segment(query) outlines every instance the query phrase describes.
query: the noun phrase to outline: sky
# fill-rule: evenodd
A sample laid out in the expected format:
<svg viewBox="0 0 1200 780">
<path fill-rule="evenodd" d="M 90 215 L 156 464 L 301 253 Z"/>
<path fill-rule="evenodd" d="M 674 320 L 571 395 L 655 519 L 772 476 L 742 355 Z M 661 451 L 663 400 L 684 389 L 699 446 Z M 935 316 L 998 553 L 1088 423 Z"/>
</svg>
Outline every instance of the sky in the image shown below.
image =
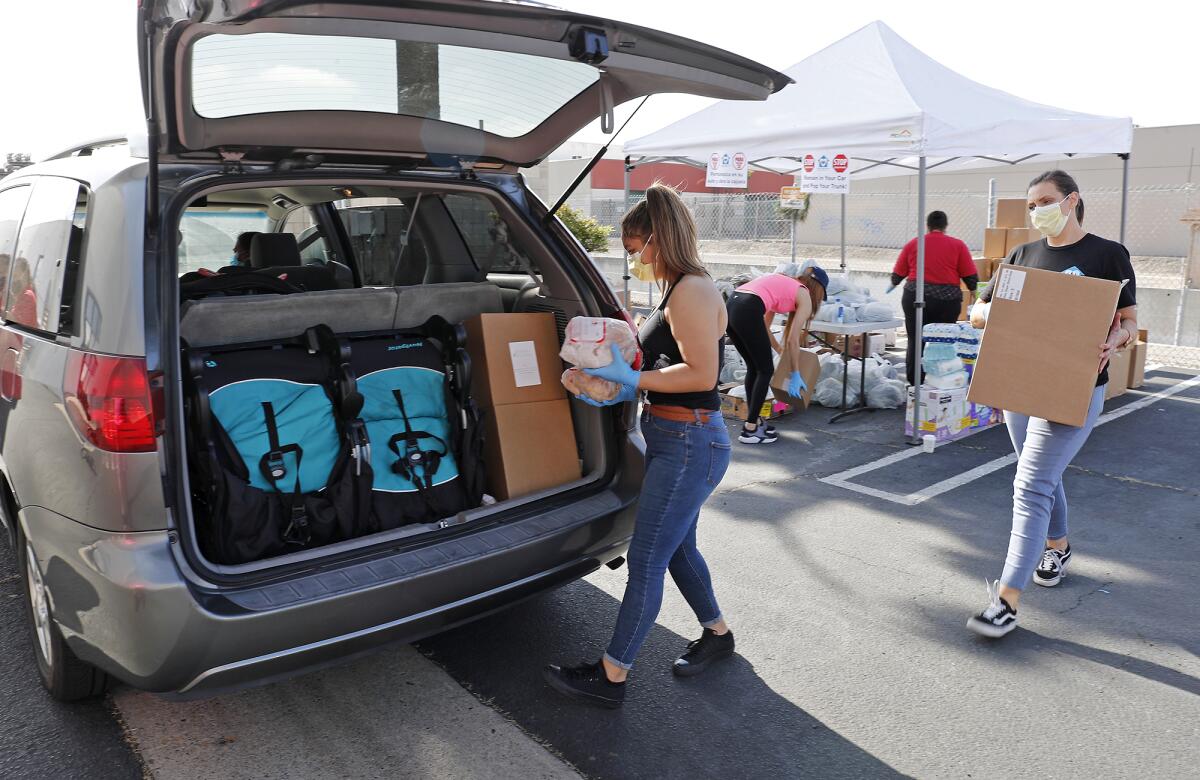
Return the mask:
<svg viewBox="0 0 1200 780">
<path fill-rule="evenodd" d="M 779 0 L 559 0 L 557 6 L 661 29 L 723 48 L 782 70 L 872 21 L 881 20 L 928 55 L 969 78 L 1033 101 L 1083 112 L 1131 117 L 1140 127 L 1200 123 L 1200 102 L 1192 82 L 1196 73 L 1200 4 L 1194 0 L 1142 0 L 1136 4 L 1106 0 L 1061 0 L 1006 4 L 932 0 L 802 3 Z M 54 3 L 0 2 L 0 29 L 5 32 L 0 50 L 0 152 L 30 152 L 37 159 L 80 141 L 144 127 L 136 68 L 135 0 L 60 0 Z M 713 102 L 688 96 L 654 96 L 622 134 L 626 140 L 650 133 Z M 606 138 L 595 125 L 580 132 L 576 140 L 601 141 Z M 616 116 L 621 122 L 631 106 L 625 106 Z"/>
</svg>

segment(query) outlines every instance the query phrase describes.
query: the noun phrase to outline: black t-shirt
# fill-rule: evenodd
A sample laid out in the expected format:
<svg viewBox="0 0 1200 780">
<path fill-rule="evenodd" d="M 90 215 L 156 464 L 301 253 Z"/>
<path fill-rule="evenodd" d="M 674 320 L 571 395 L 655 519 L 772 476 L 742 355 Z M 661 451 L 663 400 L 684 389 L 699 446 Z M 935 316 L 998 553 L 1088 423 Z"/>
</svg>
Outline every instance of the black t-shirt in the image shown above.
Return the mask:
<svg viewBox="0 0 1200 780">
<path fill-rule="evenodd" d="M 1128 250 L 1121 244 L 1089 233 L 1073 244 L 1059 247 L 1050 246 L 1045 239 L 1019 246 L 1007 258 L 1006 263 L 1037 269 L 1068 273 L 1120 282 L 1128 279 L 1119 296 L 1118 309 L 1136 305 L 1136 281 Z M 990 301 L 995 276 L 979 298 L 983 301 Z M 1107 367 L 1098 375 L 1097 386 L 1108 383 Z"/>
</svg>

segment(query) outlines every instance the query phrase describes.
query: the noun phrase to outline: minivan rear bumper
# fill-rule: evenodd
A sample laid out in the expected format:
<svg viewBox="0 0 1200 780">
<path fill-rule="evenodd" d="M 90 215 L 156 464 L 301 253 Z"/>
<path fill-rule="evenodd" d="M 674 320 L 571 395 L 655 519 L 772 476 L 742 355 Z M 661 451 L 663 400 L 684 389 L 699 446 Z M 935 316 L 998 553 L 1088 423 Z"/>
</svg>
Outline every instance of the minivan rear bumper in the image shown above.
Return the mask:
<svg viewBox="0 0 1200 780">
<path fill-rule="evenodd" d="M 166 532 L 118 534 L 94 529 L 38 507 L 25 507 L 21 515 L 52 596 L 52 611 L 70 647 L 80 657 L 136 688 L 190 699 L 270 681 L 337 662 L 388 643 L 418 640 L 583 576 L 624 553 L 633 530 L 635 493 L 613 487 L 551 511 L 417 549 L 380 555 L 242 590 L 196 588 L 182 577 L 172 536 Z"/>
</svg>

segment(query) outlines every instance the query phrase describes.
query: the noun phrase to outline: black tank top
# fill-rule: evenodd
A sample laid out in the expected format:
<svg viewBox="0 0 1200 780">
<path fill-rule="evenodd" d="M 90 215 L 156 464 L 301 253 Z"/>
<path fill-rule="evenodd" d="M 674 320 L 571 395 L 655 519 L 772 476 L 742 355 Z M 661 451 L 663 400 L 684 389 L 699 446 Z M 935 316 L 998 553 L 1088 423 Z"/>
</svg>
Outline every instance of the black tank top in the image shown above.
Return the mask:
<svg viewBox="0 0 1200 780">
<path fill-rule="evenodd" d="M 667 288 L 662 301 L 640 328 L 639 339 L 644 353 L 642 371 L 656 370 L 684 362 L 677 343 L 664 316 L 664 310 L 678 281 Z M 665 405 L 714 411 L 720 410 L 720 401 L 716 384 L 711 390 L 679 393 L 648 392 L 648 401 L 653 405 Z M 716 346 L 718 353 L 718 378 L 723 360 L 722 340 L 718 339 Z"/>
</svg>

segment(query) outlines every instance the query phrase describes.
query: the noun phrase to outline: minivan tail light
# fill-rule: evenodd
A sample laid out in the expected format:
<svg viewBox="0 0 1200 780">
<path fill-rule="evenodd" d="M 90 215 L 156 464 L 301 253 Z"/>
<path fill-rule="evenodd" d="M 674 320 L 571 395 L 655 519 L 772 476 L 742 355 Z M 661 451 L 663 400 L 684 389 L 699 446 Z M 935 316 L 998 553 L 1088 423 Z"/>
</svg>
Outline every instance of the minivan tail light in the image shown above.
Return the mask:
<svg viewBox="0 0 1200 780">
<path fill-rule="evenodd" d="M 152 389 L 143 358 L 111 356 L 72 351 L 68 358 L 64 380 L 64 397 L 69 417 L 86 439 L 103 450 L 127 453 L 156 451 L 156 437 Z"/>
</svg>

